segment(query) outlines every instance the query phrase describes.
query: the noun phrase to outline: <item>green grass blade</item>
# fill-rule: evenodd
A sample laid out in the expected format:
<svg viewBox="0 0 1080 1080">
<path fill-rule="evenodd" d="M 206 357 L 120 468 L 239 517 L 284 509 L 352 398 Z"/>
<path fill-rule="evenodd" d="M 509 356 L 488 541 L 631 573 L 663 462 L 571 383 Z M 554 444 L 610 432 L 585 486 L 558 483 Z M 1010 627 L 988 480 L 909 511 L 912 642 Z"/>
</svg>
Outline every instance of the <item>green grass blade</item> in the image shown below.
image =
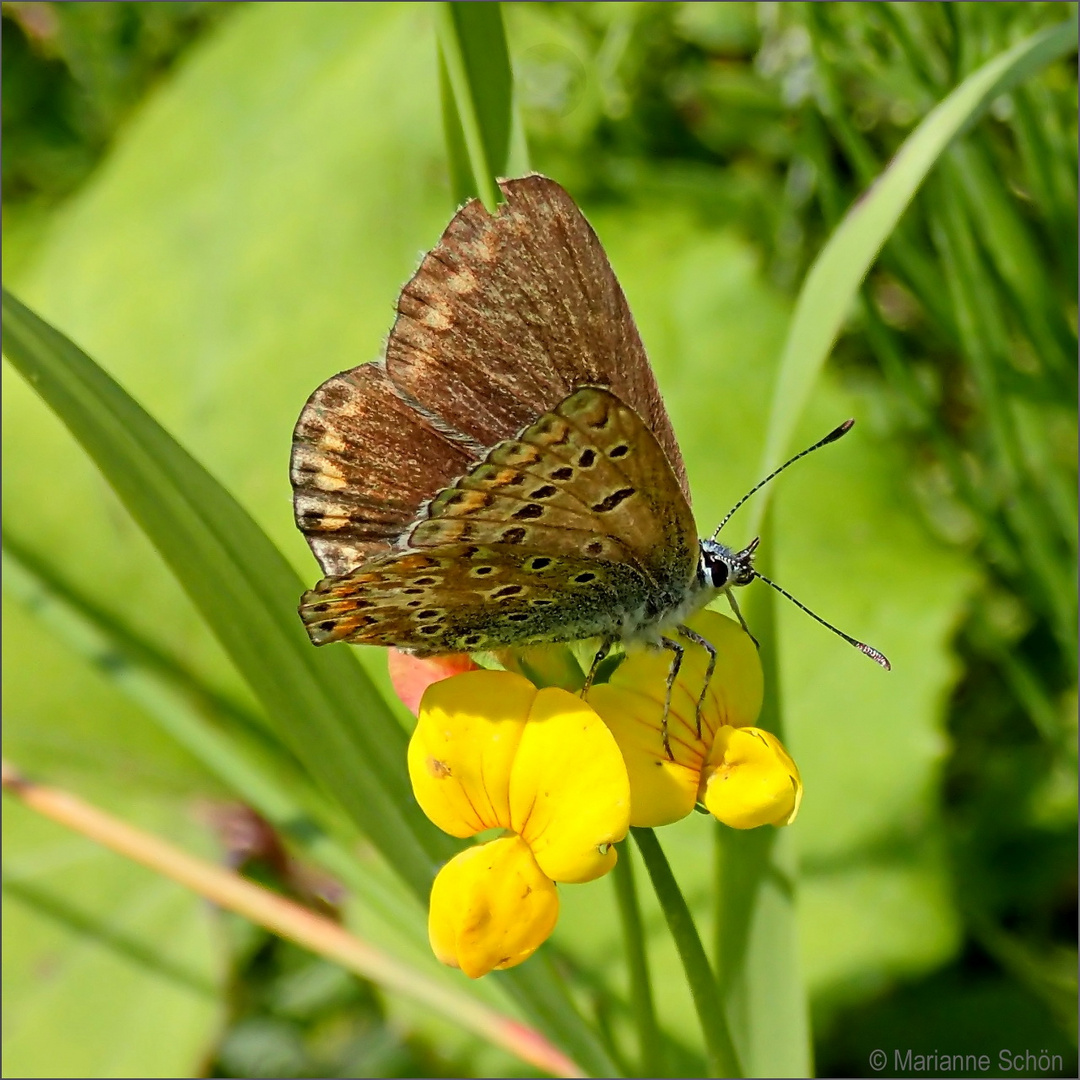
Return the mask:
<svg viewBox="0 0 1080 1080">
<path fill-rule="evenodd" d="M 862 281 L 917 190 L 953 139 L 974 123 L 991 101 L 1033 72 L 1076 47 L 1076 22 L 1070 21 L 1027 38 L 979 68 L 932 110 L 907 140 L 869 191 L 852 207 L 813 264 L 801 289 L 782 355 L 768 431 L 762 473 L 768 473 L 780 463 L 819 374 L 841 328 Z M 759 524 L 767 499 L 755 503 L 753 525 Z"/>
<path fill-rule="evenodd" d="M 303 583 L 250 517 L 221 486 L 110 377 L 70 341 L 5 292 L 3 300 L 4 353 L 70 429 L 172 569 L 263 706 L 276 734 L 327 792 L 335 798 L 419 897 L 425 900 L 436 860 L 449 850 L 444 838 L 424 819 L 412 799 L 404 769 L 405 734 L 347 649 L 313 649 L 294 611 Z"/>
<path fill-rule="evenodd" d="M 92 603 L 24 545 L 5 534 L 3 556 L 3 590 L 31 611 L 46 628 L 99 670 L 126 696 L 137 703 L 149 718 L 193 756 L 228 789 L 267 820 L 286 839 L 335 876 L 361 900 L 402 933 L 415 935 L 421 907 L 410 903 L 401 883 L 384 880 L 389 874 L 371 860 L 359 861 L 350 849 L 357 839 L 355 829 L 346 825 L 342 815 L 314 788 L 299 762 L 251 716 L 201 682 L 199 678 Z"/>
<path fill-rule="evenodd" d="M 458 202 L 476 196 L 493 212 L 501 199 L 496 179 L 506 175 L 510 156 L 513 124 L 512 75 L 500 3 L 440 3 L 437 20 L 443 116 L 447 140 L 452 186 Z"/>
<path fill-rule="evenodd" d="M 952 142 L 976 120 L 992 100 L 1043 65 L 1075 48 L 1075 21 L 1070 21 L 1024 40 L 972 73 L 922 121 L 875 183 L 847 213 L 812 266 L 798 297 L 781 358 L 771 410 L 761 475 L 771 472 L 783 459 L 816 382 L 865 277 L 922 182 Z M 725 1006 L 752 1075 L 808 1075 L 810 1067 L 806 1004 L 798 973 L 794 854 L 787 836 L 730 836 L 725 833 L 718 840 L 717 957 Z M 769 626 L 772 596 L 747 598 L 755 627 Z M 760 534 L 765 526 L 769 491 L 750 508 L 750 535 Z M 779 733 L 782 720 L 778 707 L 768 707 L 761 723 Z"/>
</svg>

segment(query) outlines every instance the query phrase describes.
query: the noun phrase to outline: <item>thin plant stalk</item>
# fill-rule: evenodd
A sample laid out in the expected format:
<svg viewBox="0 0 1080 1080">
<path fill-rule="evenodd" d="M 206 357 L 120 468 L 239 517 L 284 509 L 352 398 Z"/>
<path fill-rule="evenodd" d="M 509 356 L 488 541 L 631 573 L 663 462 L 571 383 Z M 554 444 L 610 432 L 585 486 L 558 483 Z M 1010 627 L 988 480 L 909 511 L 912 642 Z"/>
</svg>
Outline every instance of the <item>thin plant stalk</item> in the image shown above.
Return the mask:
<svg viewBox="0 0 1080 1080">
<path fill-rule="evenodd" d="M 631 847 L 624 841 L 618 845 L 619 855 L 612 876 L 622 927 L 629 979 L 630 1002 L 639 1044 L 640 1076 L 662 1076 L 664 1072 L 664 1055 L 651 986 L 644 930 L 634 879 Z"/>
<path fill-rule="evenodd" d="M 703 1033 L 710 1077 L 741 1077 L 745 1074 L 729 1028 L 718 986 L 689 908 L 678 886 L 666 857 L 652 829 L 635 827 L 631 831 L 645 864 L 679 955 Z"/>
<path fill-rule="evenodd" d="M 3 788 L 32 810 L 193 891 L 222 908 L 233 911 L 272 932 L 334 962 L 360 976 L 417 1001 L 526 1062 L 558 1077 L 583 1077 L 585 1073 L 538 1032 L 463 995 L 450 991 L 346 931 L 333 921 L 217 865 L 187 854 L 173 845 L 104 812 L 72 794 L 28 781 L 6 762 L 3 766 Z"/>
</svg>

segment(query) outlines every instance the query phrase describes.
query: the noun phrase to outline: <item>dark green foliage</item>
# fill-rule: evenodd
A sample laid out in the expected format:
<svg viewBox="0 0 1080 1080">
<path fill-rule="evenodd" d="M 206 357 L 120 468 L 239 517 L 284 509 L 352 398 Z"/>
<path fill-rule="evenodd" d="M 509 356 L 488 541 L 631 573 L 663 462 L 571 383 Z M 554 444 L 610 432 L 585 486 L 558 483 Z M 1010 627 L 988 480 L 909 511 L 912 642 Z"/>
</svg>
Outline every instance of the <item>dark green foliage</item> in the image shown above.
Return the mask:
<svg viewBox="0 0 1080 1080">
<path fill-rule="evenodd" d="M 235 4 L 202 2 L 14 3 L 3 5 L 3 182 L 5 203 L 37 197 L 51 200 L 66 194 L 87 177 L 129 112 L 172 63 L 206 28 L 224 17 Z"/>
</svg>

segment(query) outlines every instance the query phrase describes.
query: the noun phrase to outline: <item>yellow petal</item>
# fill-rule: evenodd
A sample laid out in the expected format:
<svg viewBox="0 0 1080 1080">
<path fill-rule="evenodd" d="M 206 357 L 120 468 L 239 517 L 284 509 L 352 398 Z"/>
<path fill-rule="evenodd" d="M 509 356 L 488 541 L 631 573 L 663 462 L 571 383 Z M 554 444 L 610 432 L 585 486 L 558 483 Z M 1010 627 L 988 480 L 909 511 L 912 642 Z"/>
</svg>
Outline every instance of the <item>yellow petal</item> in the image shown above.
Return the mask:
<svg viewBox="0 0 1080 1080">
<path fill-rule="evenodd" d="M 724 727 L 717 731 L 707 765 L 702 775 L 702 794 L 706 808 L 723 823 L 738 829 L 753 828 L 763 824 L 784 825 L 791 823 L 797 814 L 802 795 L 802 785 L 797 767 L 779 740 L 769 732 L 753 727 Z"/>
<path fill-rule="evenodd" d="M 688 753 L 685 741 L 677 740 L 672 743 L 678 761 L 670 761 L 665 752 L 660 734 L 662 703 L 644 695 L 612 685 L 600 685 L 590 691 L 589 702 L 605 721 L 622 753 L 629 779 L 631 798 L 630 825 L 654 828 L 683 818 L 693 809 L 698 795 L 701 753 L 694 753 L 689 764 L 682 763 Z"/>
<path fill-rule="evenodd" d="M 608 685 L 593 688 L 588 699 L 608 724 L 623 754 L 632 787 L 631 825 L 656 827 L 680 819 L 690 812 L 698 798 L 701 774 L 715 732 L 725 725 L 742 726 L 754 722 L 761 708 L 764 679 L 756 647 L 737 623 L 715 612 L 702 611 L 687 622 L 717 649 L 716 665 L 702 704 L 700 737 L 698 733 L 697 705 L 707 674 L 708 655 L 705 649 L 685 641 L 684 659 L 673 687 L 667 718 L 668 741 L 674 760 L 669 757 L 663 740 L 664 700 L 673 655 L 667 651 L 644 649 L 632 651 L 614 673 Z"/>
<path fill-rule="evenodd" d="M 552 932 L 558 918 L 559 900 L 555 885 L 541 870 L 528 847 L 518 836 L 508 836 L 462 851 L 441 869 L 434 883 L 430 900 L 429 937 L 433 951 L 443 963 L 459 968 L 471 978 L 477 978 L 493 970 L 512 967 L 526 960 Z"/>
<path fill-rule="evenodd" d="M 617 856 L 612 845 L 626 836 L 629 824 L 630 792 L 626 769 L 613 736 L 596 712 L 576 695 L 555 687 L 538 691 L 518 747 L 510 785 L 511 828 L 527 842 L 544 873 L 559 882 L 584 882 L 602 875 L 613 867 Z"/>
<path fill-rule="evenodd" d="M 408 767 L 415 797 L 426 815 L 443 831 L 463 838 L 493 827 L 510 828 L 509 780 L 522 732 L 538 691 L 523 676 L 503 671 L 475 670 L 435 683 L 426 690 L 420 704 L 418 722 L 409 744 Z"/>
<path fill-rule="evenodd" d="M 673 686 L 668 720 L 669 738 L 678 759 L 675 742 L 685 742 L 688 749 L 695 748 L 703 758 L 713 732 L 724 724 L 739 727 L 753 724 L 760 712 L 763 694 L 763 674 L 756 646 L 736 622 L 718 613 L 706 610 L 697 613 L 686 624 L 711 643 L 717 652 L 716 665 L 702 704 L 702 740 L 697 737 L 696 705 L 704 686 L 708 663 L 707 651 L 681 638 L 685 651 L 679 674 Z M 641 648 L 631 652 L 613 674 L 609 684 L 641 694 L 657 703 L 657 731 L 662 716 L 667 680 L 673 657 L 670 651 Z"/>
</svg>

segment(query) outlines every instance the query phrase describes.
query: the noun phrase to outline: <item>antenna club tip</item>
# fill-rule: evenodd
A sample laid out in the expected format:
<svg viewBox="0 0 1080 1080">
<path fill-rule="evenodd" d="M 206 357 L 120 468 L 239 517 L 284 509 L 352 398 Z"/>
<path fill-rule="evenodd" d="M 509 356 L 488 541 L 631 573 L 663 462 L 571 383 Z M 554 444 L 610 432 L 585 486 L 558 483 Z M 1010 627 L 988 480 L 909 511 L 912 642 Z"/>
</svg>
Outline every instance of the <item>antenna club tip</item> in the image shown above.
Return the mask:
<svg viewBox="0 0 1080 1080">
<path fill-rule="evenodd" d="M 854 642 L 857 648 L 872 659 L 887 671 L 891 671 L 891 664 L 887 657 L 872 647 L 861 642 Z"/>
<path fill-rule="evenodd" d="M 831 442 L 840 438 L 844 435 L 853 427 L 855 422 L 854 418 L 849 418 L 837 427 L 824 438 L 823 443 Z"/>
</svg>

